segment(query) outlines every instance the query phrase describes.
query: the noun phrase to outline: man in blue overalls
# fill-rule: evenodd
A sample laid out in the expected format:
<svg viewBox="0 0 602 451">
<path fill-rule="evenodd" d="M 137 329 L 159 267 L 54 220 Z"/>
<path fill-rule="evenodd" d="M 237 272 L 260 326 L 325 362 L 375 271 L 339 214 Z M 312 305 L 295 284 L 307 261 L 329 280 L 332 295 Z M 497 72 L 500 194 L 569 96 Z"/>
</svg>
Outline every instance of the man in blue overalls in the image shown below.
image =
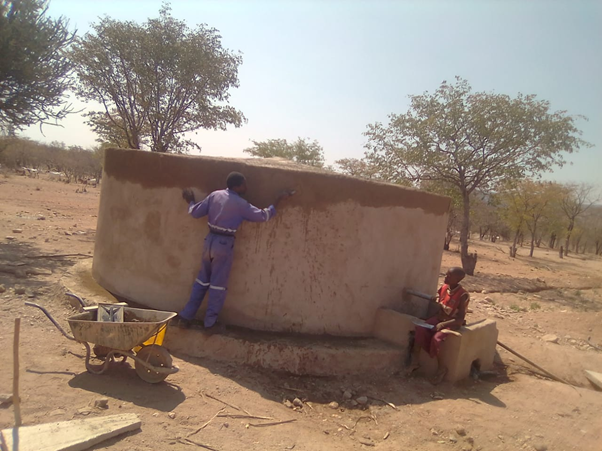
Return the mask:
<svg viewBox="0 0 602 451">
<path fill-rule="evenodd" d="M 207 308 L 204 320 L 204 328 L 211 332 L 221 329 L 217 321 L 218 316 L 224 304 L 233 257 L 233 250 L 236 232 L 243 220 L 254 222 L 265 222 L 276 216 L 276 208 L 281 201 L 293 195 L 295 191 L 286 191 L 280 194 L 274 203 L 267 208 L 260 209 L 252 205 L 241 197 L 247 190 L 245 177 L 237 172 L 232 172 L 227 179 L 227 189 L 215 191 L 200 202 L 195 201 L 194 193 L 188 189 L 183 191 L 182 196 L 189 205 L 188 212 L 194 218 L 208 217 L 209 234 L 206 236 L 202 256 L 202 266 L 194 283 L 189 301 L 178 316 L 180 327 L 189 327 L 201 304 L 205 294 L 209 291 Z"/>
</svg>

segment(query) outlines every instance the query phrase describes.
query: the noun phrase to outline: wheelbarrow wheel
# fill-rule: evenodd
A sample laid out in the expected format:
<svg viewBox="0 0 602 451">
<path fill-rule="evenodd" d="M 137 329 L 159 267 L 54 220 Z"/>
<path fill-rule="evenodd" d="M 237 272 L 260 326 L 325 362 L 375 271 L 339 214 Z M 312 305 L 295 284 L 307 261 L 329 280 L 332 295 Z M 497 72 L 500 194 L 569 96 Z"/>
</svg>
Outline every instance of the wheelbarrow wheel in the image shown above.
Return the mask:
<svg viewBox="0 0 602 451">
<path fill-rule="evenodd" d="M 158 345 L 148 345 L 150 346 L 145 346 L 136 354 L 135 365 L 136 372 L 141 379 L 149 383 L 159 383 L 166 379 L 169 374 L 159 373 L 151 370 L 138 361 L 141 360 L 152 366 L 157 367 L 172 368 L 172 357 L 166 349 Z"/>
</svg>

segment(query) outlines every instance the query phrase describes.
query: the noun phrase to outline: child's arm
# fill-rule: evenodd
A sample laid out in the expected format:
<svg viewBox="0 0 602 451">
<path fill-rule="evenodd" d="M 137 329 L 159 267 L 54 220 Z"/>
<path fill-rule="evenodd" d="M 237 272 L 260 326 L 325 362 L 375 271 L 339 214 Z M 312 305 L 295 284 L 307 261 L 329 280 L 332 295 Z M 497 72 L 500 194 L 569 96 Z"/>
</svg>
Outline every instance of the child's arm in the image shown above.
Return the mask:
<svg viewBox="0 0 602 451">
<path fill-rule="evenodd" d="M 436 330 L 439 331 L 447 328 L 452 329 L 456 329 L 460 328 L 463 324 L 466 316 L 467 307 L 469 300 L 469 294 L 465 293 L 462 297 L 460 305 L 454 318 L 450 320 L 436 324 Z"/>
</svg>

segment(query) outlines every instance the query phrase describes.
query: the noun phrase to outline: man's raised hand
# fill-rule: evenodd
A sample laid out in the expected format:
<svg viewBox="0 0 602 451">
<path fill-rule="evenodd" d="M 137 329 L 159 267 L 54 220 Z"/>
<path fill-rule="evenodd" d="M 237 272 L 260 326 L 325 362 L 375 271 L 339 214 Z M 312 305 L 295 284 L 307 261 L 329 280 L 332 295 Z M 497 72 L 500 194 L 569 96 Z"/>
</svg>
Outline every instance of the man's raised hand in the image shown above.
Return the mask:
<svg viewBox="0 0 602 451">
<path fill-rule="evenodd" d="M 194 194 L 192 190 L 190 189 L 184 189 L 182 192 L 182 198 L 189 204 L 192 202 L 196 202 Z"/>
</svg>

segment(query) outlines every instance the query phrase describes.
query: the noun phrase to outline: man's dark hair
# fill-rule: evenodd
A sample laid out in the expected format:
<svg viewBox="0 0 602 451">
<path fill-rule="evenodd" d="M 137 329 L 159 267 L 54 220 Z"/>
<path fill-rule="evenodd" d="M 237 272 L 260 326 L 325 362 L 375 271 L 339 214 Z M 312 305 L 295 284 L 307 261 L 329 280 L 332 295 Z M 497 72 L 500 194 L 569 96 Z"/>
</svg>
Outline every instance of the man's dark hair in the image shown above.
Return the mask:
<svg viewBox="0 0 602 451">
<path fill-rule="evenodd" d="M 244 175 L 238 172 L 233 172 L 228 175 L 227 180 L 227 187 L 230 189 L 240 186 L 244 183 L 245 179 Z"/>
</svg>

